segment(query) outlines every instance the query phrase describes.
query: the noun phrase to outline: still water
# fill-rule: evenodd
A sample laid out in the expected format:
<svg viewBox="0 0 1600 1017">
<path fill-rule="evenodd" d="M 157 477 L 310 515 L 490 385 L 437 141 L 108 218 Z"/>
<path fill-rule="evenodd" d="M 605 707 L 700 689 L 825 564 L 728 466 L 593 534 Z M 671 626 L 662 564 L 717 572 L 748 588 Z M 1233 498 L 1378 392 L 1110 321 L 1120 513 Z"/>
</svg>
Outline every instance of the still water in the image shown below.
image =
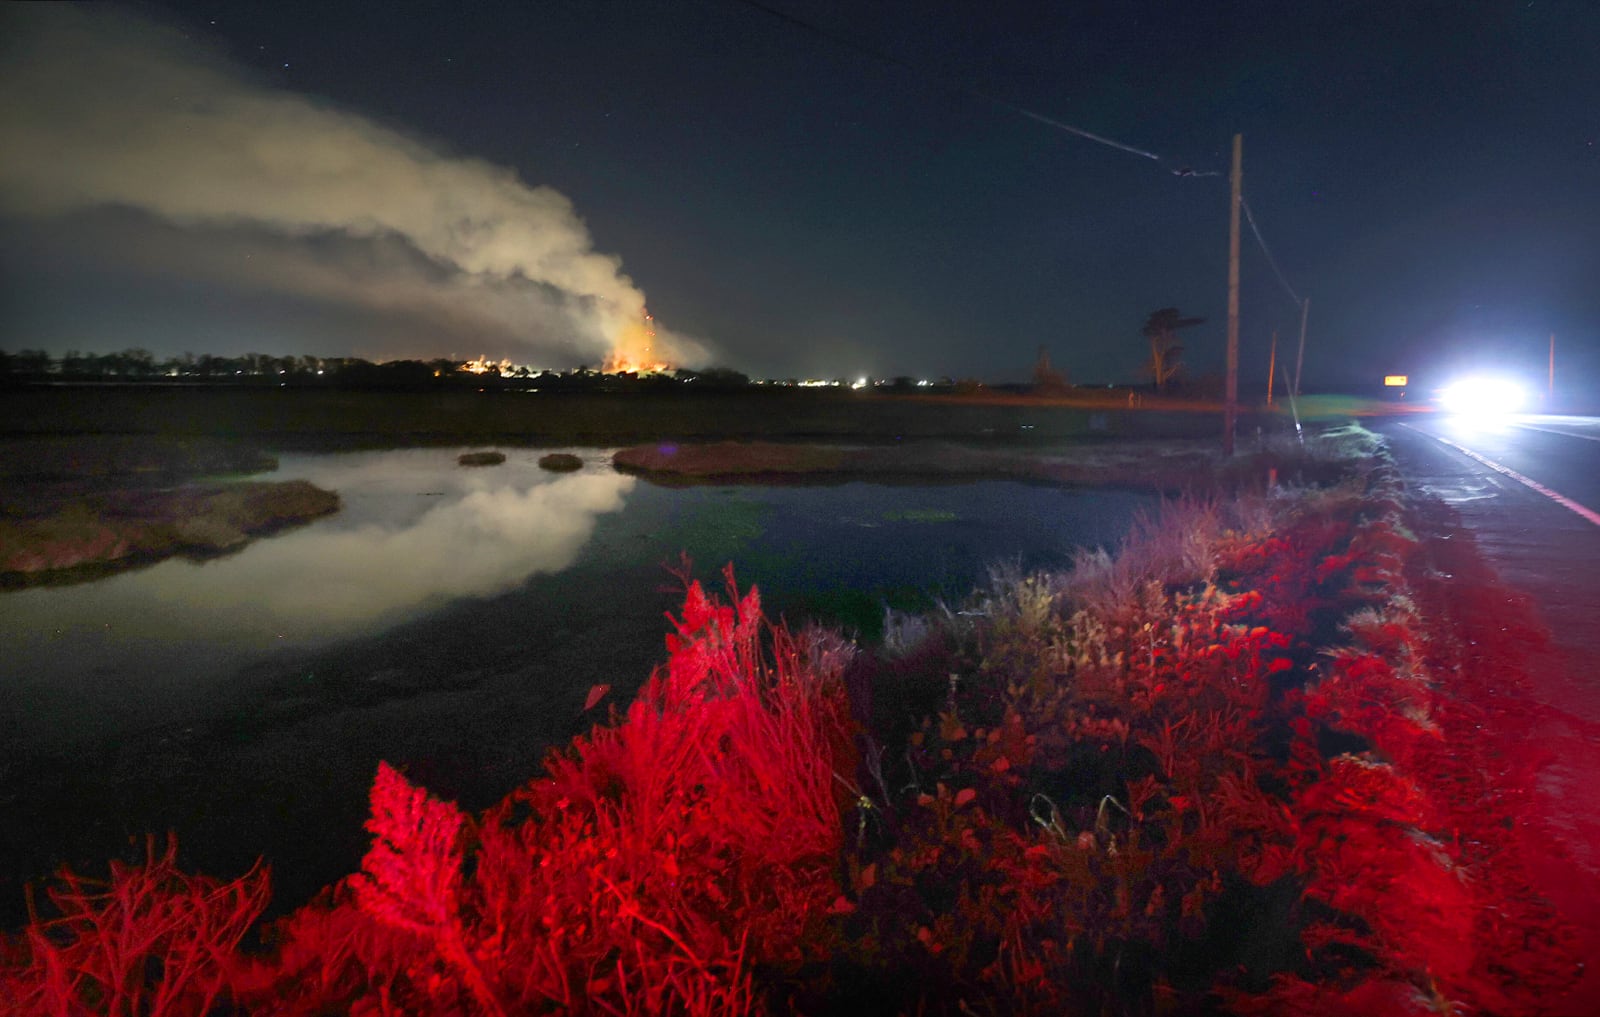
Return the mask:
<svg viewBox="0 0 1600 1017">
<path fill-rule="evenodd" d="M 837 624 L 868 639 L 887 602 L 908 607 L 961 599 L 1000 561 L 1031 568 L 1062 564 L 1078 546 L 1113 546 L 1150 497 L 1120 492 L 1078 492 L 1006 482 L 662 488 L 612 471 L 606 450 L 576 450 L 586 465 L 571 475 L 539 470 L 540 450 L 510 449 L 502 466 L 472 469 L 456 465 L 457 448 L 281 456 L 278 479 L 303 478 L 341 494 L 340 513 L 210 562 L 171 561 L 89 584 L 0 593 L 0 918 L 13 925 L 24 881 L 66 861 L 85 866 L 128 851 L 128 838 L 175 828 L 191 865 L 228 876 L 264 851 L 276 862 L 282 907 L 359 861 L 365 788 L 380 757 L 405 766 L 415 780 L 470 807 L 483 807 L 534 774 L 545 751 L 605 716 L 581 711 L 591 685 L 608 682 L 619 706 L 663 657 L 664 613 L 681 603 L 681 585 L 668 569 L 686 552 L 708 586 L 731 561 L 742 586 L 757 584 L 770 614 Z"/>
</svg>

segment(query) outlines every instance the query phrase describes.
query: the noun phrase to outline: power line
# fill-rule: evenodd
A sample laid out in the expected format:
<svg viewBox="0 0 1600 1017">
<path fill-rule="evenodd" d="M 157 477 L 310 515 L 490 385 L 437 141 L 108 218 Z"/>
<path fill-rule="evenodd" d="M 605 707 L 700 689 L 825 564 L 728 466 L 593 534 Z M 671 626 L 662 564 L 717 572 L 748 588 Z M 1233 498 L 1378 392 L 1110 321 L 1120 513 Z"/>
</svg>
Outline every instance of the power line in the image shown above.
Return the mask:
<svg viewBox="0 0 1600 1017">
<path fill-rule="evenodd" d="M 1156 162 L 1176 177 L 1223 177 L 1223 172 L 1215 170 L 1196 170 L 1186 166 L 1172 168 L 1166 158 L 1158 154 L 1076 126 L 1037 112 L 969 85 L 948 81 L 912 63 L 866 45 L 855 39 L 826 29 L 759 0 L 737 0 L 742 4 L 841 47 L 984 101 L 1031 120 L 1101 145 Z M 1285 278 L 1265 240 L 1246 201 L 1241 195 L 1241 204 L 1253 235 L 1279 282 L 1297 306 L 1303 304 L 1302 300 Z"/>
<path fill-rule="evenodd" d="M 1275 276 L 1296 305 L 1302 305 L 1303 301 L 1288 282 L 1263 237 L 1256 222 L 1247 200 L 1241 195 L 1241 205 L 1245 213 L 1246 219 L 1254 236 Z"/>
<path fill-rule="evenodd" d="M 1163 161 L 1161 156 L 1088 131 L 1027 109 L 1018 105 L 971 88 L 967 88 L 969 94 L 983 99 L 1014 112 L 1022 116 L 1097 143 L 1103 145 L 1159 162 Z"/>
<path fill-rule="evenodd" d="M 971 97 L 985 101 L 1024 117 L 1095 143 L 1157 162 L 1175 176 L 1186 177 L 1222 176 L 1219 171 L 1195 171 L 1188 167 L 1173 169 L 1165 164 L 1169 161 L 1160 155 L 1064 122 L 966 84 L 948 81 L 914 64 L 864 44 L 855 39 L 829 30 L 758 0 L 737 0 L 742 4 L 856 53 L 954 89 Z"/>
</svg>

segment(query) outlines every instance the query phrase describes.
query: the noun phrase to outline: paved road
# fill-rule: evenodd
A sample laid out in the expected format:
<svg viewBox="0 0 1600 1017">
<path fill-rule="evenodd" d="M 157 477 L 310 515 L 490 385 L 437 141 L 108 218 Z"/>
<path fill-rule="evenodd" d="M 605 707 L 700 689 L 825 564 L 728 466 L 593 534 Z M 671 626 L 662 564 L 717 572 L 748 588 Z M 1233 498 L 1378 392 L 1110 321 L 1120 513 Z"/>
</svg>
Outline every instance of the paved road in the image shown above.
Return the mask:
<svg viewBox="0 0 1600 1017">
<path fill-rule="evenodd" d="M 1439 415 L 1383 423 L 1377 428 L 1387 435 L 1408 485 L 1453 507 L 1504 580 L 1533 597 L 1561 658 L 1563 675 L 1542 672 L 1535 676 L 1535 694 L 1544 704 L 1600 724 L 1600 418 L 1531 416 L 1476 422 Z M 1600 771 L 1600 747 L 1596 747 L 1596 768 Z"/>
<path fill-rule="evenodd" d="M 1531 597 L 1539 618 L 1549 627 L 1553 642 L 1527 662 L 1531 694 L 1542 706 L 1528 747 L 1545 759 L 1521 826 L 1522 857 L 1535 884 L 1578 929 L 1589 950 L 1600 941 L 1600 417 L 1520 417 L 1501 422 L 1465 422 L 1440 416 L 1383 422 L 1376 428 L 1389 437 L 1396 460 L 1410 489 L 1438 498 L 1454 509 L 1484 556 L 1504 581 Z M 1591 964 L 1568 998 L 1551 1002 L 1551 1013 L 1600 1013 L 1600 964 Z"/>
</svg>

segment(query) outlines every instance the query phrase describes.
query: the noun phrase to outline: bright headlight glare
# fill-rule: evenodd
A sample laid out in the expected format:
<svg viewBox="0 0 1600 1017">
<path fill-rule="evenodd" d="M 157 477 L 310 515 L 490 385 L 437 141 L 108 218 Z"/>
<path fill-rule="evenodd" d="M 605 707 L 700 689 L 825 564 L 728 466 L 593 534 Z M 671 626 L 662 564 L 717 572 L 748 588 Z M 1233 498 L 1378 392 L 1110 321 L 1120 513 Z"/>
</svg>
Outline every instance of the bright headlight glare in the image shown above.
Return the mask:
<svg viewBox="0 0 1600 1017">
<path fill-rule="evenodd" d="M 1448 386 L 1441 392 L 1440 401 L 1444 407 L 1456 413 L 1469 414 L 1502 414 L 1516 412 L 1524 404 L 1525 394 L 1520 385 L 1508 379 L 1489 377 L 1476 377 L 1459 381 Z"/>
</svg>

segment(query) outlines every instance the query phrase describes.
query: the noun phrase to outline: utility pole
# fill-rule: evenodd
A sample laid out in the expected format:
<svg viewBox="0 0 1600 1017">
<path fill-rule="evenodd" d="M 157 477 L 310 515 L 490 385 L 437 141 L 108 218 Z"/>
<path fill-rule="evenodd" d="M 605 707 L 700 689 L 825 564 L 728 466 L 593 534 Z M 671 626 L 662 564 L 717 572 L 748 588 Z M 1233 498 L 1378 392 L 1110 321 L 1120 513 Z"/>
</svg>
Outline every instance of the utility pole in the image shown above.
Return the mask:
<svg viewBox="0 0 1600 1017">
<path fill-rule="evenodd" d="M 1551 332 L 1549 343 L 1549 360 L 1547 394 L 1547 413 L 1554 406 L 1554 396 L 1553 392 L 1554 382 L 1555 354 L 1555 334 Z"/>
<path fill-rule="evenodd" d="M 1302 315 L 1293 390 L 1297 397 L 1300 393 L 1301 369 L 1303 365 L 1303 359 L 1308 311 L 1309 307 L 1309 298 L 1302 298 Z"/>
<path fill-rule="evenodd" d="M 1266 402 L 1267 408 L 1271 408 L 1273 404 L 1276 349 L 1278 334 L 1275 328 L 1271 335 L 1271 343 L 1269 359 L 1269 383 Z"/>
<path fill-rule="evenodd" d="M 1237 399 L 1240 233 L 1240 215 L 1242 180 L 1242 135 L 1236 133 L 1233 139 L 1233 153 L 1230 177 L 1230 214 L 1227 339 L 1223 450 L 1225 457 L 1234 455 Z"/>
</svg>

